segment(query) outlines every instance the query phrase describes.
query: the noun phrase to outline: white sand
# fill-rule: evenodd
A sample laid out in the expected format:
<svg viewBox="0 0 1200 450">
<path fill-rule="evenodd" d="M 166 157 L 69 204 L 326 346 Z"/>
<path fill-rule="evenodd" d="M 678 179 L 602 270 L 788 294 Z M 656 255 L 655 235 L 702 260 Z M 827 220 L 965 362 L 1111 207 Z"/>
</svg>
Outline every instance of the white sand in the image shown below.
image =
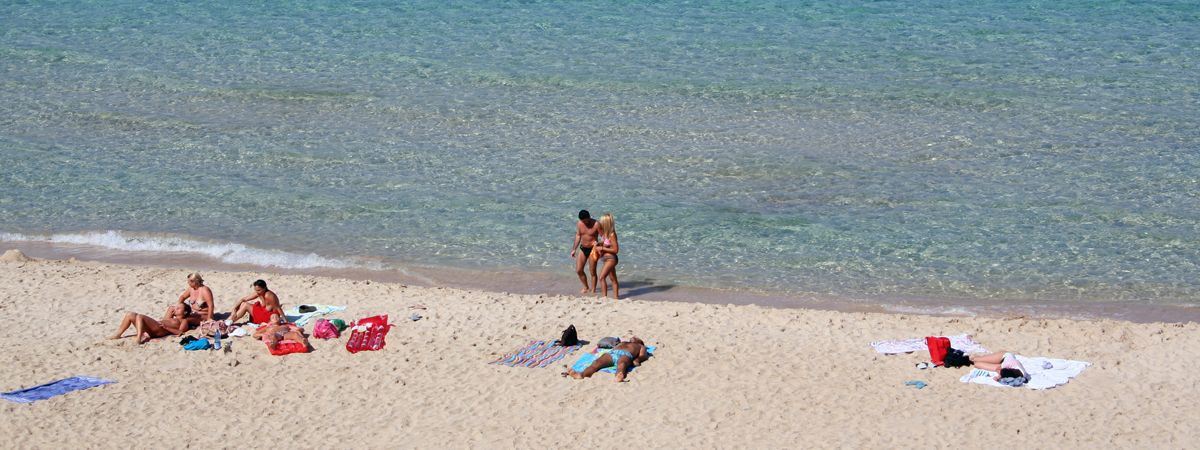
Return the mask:
<svg viewBox="0 0 1200 450">
<path fill-rule="evenodd" d="M 232 353 L 183 352 L 173 336 L 138 347 L 133 338 L 106 341 L 126 310 L 159 316 L 184 287 L 185 270 L 67 261 L 33 261 L 7 253 L 0 261 L 0 313 L 8 326 L 0 338 L 0 391 L 19 389 L 78 374 L 109 378 L 120 382 L 25 405 L 0 401 L 0 430 L 9 448 L 193 446 L 207 448 L 449 447 L 520 448 L 571 447 L 744 448 L 871 447 L 1188 448 L 1199 444 L 1200 391 L 1192 357 L 1200 347 L 1198 324 L 1135 324 L 1127 322 L 933 317 L 546 296 L 528 296 L 300 276 L 244 273 L 203 273 L 222 311 L 247 292 L 253 279 L 265 278 L 287 306 L 305 303 L 345 304 L 347 312 L 330 316 L 351 319 L 387 312 L 395 325 L 384 351 L 349 354 L 344 340 L 313 340 L 314 353 L 276 357 L 251 338 L 235 339 Z M 965 333 L 992 349 L 1089 361 L 1095 364 L 1070 384 L 1048 391 L 993 388 L 957 382 L 968 369 L 915 370 L 928 355 L 877 356 L 867 345 L 871 340 Z M 560 378 L 561 365 L 574 360 L 578 353 L 547 369 L 510 368 L 486 363 L 534 338 L 554 339 L 567 324 L 575 324 L 584 340 L 612 334 L 637 335 L 660 347 L 659 354 L 619 385 L 606 373 L 584 381 Z M 410 304 L 425 304 L 424 320 L 409 322 Z M 902 384 L 909 379 L 931 384 L 921 391 Z"/>
</svg>

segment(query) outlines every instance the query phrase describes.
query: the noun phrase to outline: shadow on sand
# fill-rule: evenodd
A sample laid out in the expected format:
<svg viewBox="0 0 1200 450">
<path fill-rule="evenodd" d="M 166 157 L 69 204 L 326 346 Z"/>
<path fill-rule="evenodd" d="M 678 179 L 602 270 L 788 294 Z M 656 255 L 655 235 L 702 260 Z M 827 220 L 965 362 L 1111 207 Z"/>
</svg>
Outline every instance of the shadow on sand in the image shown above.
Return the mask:
<svg viewBox="0 0 1200 450">
<path fill-rule="evenodd" d="M 654 280 L 650 279 L 649 280 L 627 281 L 621 283 L 622 293 L 624 298 L 629 298 L 659 292 L 669 291 L 677 286 L 673 284 L 657 284 Z"/>
</svg>

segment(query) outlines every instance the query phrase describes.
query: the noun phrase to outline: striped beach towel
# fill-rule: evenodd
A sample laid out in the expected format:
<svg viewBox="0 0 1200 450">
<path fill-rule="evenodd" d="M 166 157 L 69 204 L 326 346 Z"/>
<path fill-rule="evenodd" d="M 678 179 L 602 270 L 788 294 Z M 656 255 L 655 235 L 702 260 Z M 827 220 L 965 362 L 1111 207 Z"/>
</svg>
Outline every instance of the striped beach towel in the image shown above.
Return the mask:
<svg viewBox="0 0 1200 450">
<path fill-rule="evenodd" d="M 516 367 L 543 368 L 561 359 L 567 355 L 581 348 L 582 344 L 566 347 L 557 345 L 557 341 L 548 341 L 536 340 L 531 342 L 526 346 L 509 353 L 490 363 Z"/>
</svg>

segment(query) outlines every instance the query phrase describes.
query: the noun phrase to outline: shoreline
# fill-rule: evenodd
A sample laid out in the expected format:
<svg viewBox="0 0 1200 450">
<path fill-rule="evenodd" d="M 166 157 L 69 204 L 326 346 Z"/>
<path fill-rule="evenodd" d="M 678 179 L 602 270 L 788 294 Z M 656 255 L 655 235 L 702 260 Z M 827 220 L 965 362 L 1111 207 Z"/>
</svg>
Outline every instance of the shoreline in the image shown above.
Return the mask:
<svg viewBox="0 0 1200 450">
<path fill-rule="evenodd" d="M 203 272 L 220 312 L 248 291 L 251 280 L 265 277 L 286 306 L 318 303 L 347 306 L 329 317 L 349 320 L 387 313 L 393 326 L 383 350 L 353 354 L 345 351 L 346 336 L 329 340 L 310 338 L 312 353 L 276 357 L 249 336 L 225 340 L 229 352 L 182 352 L 177 336 L 137 345 L 132 337 L 106 340 L 126 311 L 158 315 L 179 293 L 189 270 L 72 260 L 16 260 L 16 252 L 0 261 L 0 310 L 14 324 L 46 324 L 31 338 L 28 333 L 0 333 L 0 363 L 13 369 L 0 373 L 0 390 L 9 391 L 81 374 L 118 382 L 29 404 L 0 402 L 0 432 L 13 437 L 12 446 L 44 448 L 83 443 L 96 447 L 147 447 L 200 415 L 208 429 L 240 430 L 255 423 L 255 441 L 284 442 L 295 448 L 326 448 L 330 442 L 352 442 L 370 448 L 564 447 L 627 448 L 629 443 L 594 438 L 598 416 L 621 410 L 621 419 L 655 431 L 637 437 L 644 448 L 786 448 L 801 443 L 815 447 L 924 448 L 931 442 L 975 442 L 999 439 L 1016 446 L 1177 448 L 1200 438 L 1190 419 L 1200 414 L 1200 399 L 1186 354 L 1200 347 L 1200 324 L 1142 324 L 1104 319 L 1086 320 L 934 316 L 641 300 L 613 301 L 568 296 L 508 294 L 468 289 L 413 286 L 310 275 L 211 270 Z M 990 350 L 1086 361 L 1093 365 L 1066 384 L 1047 391 L 980 386 L 959 381 L 970 368 L 918 370 L 913 365 L 930 358 L 926 352 L 884 356 L 870 349 L 871 341 L 968 333 Z M 659 351 L 621 384 L 605 373 L 584 381 L 558 375 L 580 352 L 542 369 L 488 364 L 535 339 L 555 339 L 569 323 L 591 343 L 604 336 L 639 336 Z M 229 446 L 227 433 L 198 433 L 185 438 L 192 447 Z M 904 385 L 914 379 L 929 385 L 921 390 Z M 416 322 L 406 319 L 413 310 L 424 316 Z"/>
<path fill-rule="evenodd" d="M 722 305 L 754 305 L 772 308 L 895 314 L 914 314 L 941 317 L 969 317 L 1098 320 L 1108 319 L 1140 323 L 1177 323 L 1200 322 L 1200 307 L 1122 302 L 1088 302 L 1056 301 L 1050 304 L 1025 301 L 999 301 L 993 305 L 981 305 L 962 300 L 935 299 L 861 298 L 729 290 L 677 285 L 652 279 L 627 278 L 622 283 L 623 299 Z M 589 298 L 593 296 L 578 293 L 577 280 L 567 267 L 561 275 L 530 271 L 486 271 L 456 268 L 409 265 L 398 269 L 344 268 L 321 268 L 287 269 L 278 267 L 227 263 L 197 253 L 124 251 L 90 245 L 26 241 L 0 241 L 0 253 L 14 248 L 33 258 L 55 260 L 74 259 L 125 265 L 211 271 L 261 272 L 265 274 L 306 275 L 430 287 L 444 287 L 526 295 L 545 295 Z"/>
</svg>

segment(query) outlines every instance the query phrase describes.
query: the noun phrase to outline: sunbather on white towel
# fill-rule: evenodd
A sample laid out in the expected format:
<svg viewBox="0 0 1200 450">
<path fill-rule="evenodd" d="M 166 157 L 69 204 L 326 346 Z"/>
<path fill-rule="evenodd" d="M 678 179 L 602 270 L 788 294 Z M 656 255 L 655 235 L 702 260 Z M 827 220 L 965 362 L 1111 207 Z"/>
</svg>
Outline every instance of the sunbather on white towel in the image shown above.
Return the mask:
<svg viewBox="0 0 1200 450">
<path fill-rule="evenodd" d="M 969 359 L 974 367 L 997 373 L 992 379 L 1007 385 L 1014 385 L 1019 386 L 1030 381 L 1029 373 L 1025 368 L 1017 359 L 1015 354 L 1001 351 L 982 355 L 969 355 Z M 1006 379 L 1014 381 L 1005 382 Z"/>
</svg>

